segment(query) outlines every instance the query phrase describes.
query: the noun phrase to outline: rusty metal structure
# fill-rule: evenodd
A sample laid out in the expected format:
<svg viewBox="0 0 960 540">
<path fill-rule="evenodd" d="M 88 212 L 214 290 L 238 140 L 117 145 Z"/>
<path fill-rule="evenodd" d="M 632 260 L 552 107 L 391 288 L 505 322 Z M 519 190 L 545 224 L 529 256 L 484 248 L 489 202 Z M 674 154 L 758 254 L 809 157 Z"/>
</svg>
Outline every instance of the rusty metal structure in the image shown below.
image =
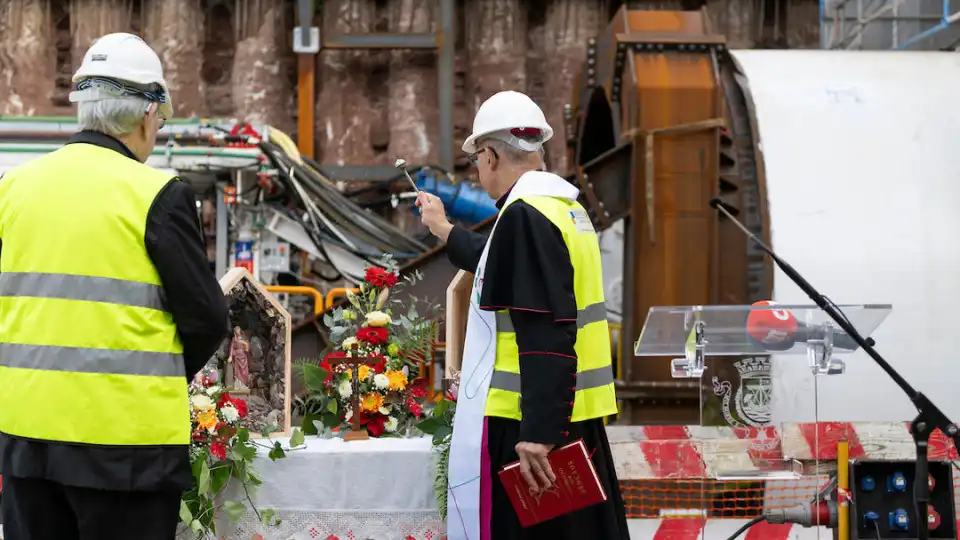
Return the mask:
<svg viewBox="0 0 960 540">
<path fill-rule="evenodd" d="M 570 159 L 577 166 L 572 180 L 582 188 L 582 201 L 599 231 L 610 227 L 618 220 L 625 219 L 623 331 L 620 340 L 622 421 L 629 423 L 700 423 L 701 383 L 671 379 L 668 362 L 638 362 L 631 351 L 652 305 L 744 304 L 771 297 L 773 269 L 730 222 L 718 218 L 707 203 L 717 195 L 737 211 L 750 229 L 761 238 L 769 238 L 763 171 L 747 84 L 727 52 L 724 37 L 712 32 L 704 11 L 635 11 L 621 8 L 601 36 L 591 42 L 569 112 L 567 129 Z"/>
<path fill-rule="evenodd" d="M 454 37 L 455 0 L 438 0 L 438 31 L 431 33 L 357 33 L 339 34 L 329 33 L 322 16 L 315 8 L 313 0 L 297 0 L 298 23 L 293 36 L 293 48 L 298 57 L 298 146 L 301 153 L 313 159 L 315 152 L 314 132 L 315 128 L 315 103 L 317 94 L 316 65 L 315 55 L 322 49 L 372 50 L 377 49 L 418 49 L 435 50 L 437 54 L 439 133 L 439 140 L 447 143 L 440 146 L 440 163 L 446 170 L 453 170 L 453 145 Z"/>
</svg>

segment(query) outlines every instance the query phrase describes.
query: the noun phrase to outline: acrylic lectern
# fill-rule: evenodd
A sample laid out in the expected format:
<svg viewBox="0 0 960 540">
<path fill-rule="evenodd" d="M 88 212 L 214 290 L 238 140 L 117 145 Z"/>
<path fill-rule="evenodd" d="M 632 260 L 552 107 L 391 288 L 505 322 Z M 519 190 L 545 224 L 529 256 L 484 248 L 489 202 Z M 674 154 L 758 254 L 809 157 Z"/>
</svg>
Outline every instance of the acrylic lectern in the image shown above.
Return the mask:
<svg viewBox="0 0 960 540">
<path fill-rule="evenodd" d="M 811 370 L 816 374 L 840 374 L 845 370 L 845 362 L 836 356 L 855 352 L 859 347 L 819 307 L 804 305 L 763 305 L 759 306 L 717 306 L 651 307 L 635 347 L 635 356 L 683 356 L 672 360 L 671 370 L 675 378 L 697 378 L 703 376 L 706 356 L 807 355 Z M 891 312 L 892 305 L 848 305 L 839 306 L 852 324 L 862 335 L 869 336 Z M 771 339 L 758 339 L 757 334 L 773 334 Z"/>
<path fill-rule="evenodd" d="M 635 355 L 655 361 L 670 359 L 673 378 L 698 380 L 676 384 L 698 386 L 701 391 L 701 426 L 687 430 L 701 438 L 683 442 L 689 453 L 670 457 L 680 464 L 689 464 L 692 456 L 699 456 L 702 468 L 695 473 L 716 483 L 704 483 L 700 495 L 706 499 L 715 498 L 708 490 L 753 489 L 762 494 L 755 503 L 764 507 L 802 503 L 824 490 L 824 466 L 836 468 L 836 463 L 820 463 L 822 456 L 809 450 L 810 446 L 803 440 L 796 446 L 792 433 L 820 423 L 823 411 L 817 404 L 824 396 L 816 388 L 823 375 L 840 375 L 846 369 L 844 357 L 858 350 L 856 343 L 819 308 L 811 305 L 760 305 L 752 306 L 692 306 L 651 308 L 634 349 Z M 892 311 L 891 305 L 848 305 L 840 307 L 853 327 L 868 337 Z M 715 357 L 717 366 L 708 367 L 708 357 Z M 663 448 L 662 456 L 673 451 Z"/>
</svg>

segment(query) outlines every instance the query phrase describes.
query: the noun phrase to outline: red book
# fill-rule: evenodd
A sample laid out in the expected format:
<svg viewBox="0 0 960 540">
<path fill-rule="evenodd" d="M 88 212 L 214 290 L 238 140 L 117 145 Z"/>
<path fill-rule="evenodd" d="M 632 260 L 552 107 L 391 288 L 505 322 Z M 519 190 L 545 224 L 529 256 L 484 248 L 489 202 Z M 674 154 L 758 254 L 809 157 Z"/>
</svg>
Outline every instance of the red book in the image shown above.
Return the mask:
<svg viewBox="0 0 960 540">
<path fill-rule="evenodd" d="M 522 527 L 528 527 L 542 522 L 608 500 L 583 439 L 579 439 L 550 453 L 548 458 L 556 478 L 555 485 L 548 490 L 532 494 L 528 483 L 521 473 L 519 461 L 506 465 L 499 473 L 501 481 L 513 505 Z"/>
</svg>

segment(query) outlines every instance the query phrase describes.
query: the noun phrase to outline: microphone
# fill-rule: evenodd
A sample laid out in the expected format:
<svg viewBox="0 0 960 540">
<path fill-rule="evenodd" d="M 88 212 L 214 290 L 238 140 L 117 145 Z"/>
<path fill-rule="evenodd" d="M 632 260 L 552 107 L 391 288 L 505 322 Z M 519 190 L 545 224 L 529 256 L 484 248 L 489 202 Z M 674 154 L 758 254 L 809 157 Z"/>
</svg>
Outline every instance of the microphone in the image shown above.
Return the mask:
<svg viewBox="0 0 960 540">
<path fill-rule="evenodd" d="M 768 309 L 770 310 L 754 310 L 747 315 L 746 330 L 750 338 L 765 348 L 769 348 L 773 350 L 785 350 L 791 348 L 796 341 L 796 336 L 798 328 L 798 322 L 794 315 L 788 310 Z M 776 306 L 775 301 L 757 301 L 752 306 Z M 781 349 L 780 346 L 786 346 L 786 349 Z"/>
<path fill-rule="evenodd" d="M 795 344 L 824 339 L 824 330 L 816 326 L 811 326 L 797 319 L 795 315 L 789 310 L 783 309 L 754 310 L 748 314 L 746 324 L 746 333 L 751 341 L 767 351 L 782 352 L 791 349 Z M 856 350 L 858 346 L 855 341 L 842 329 L 834 328 L 832 335 L 834 348 L 850 350 Z M 753 306 L 769 307 L 778 305 L 773 301 L 766 300 L 753 303 Z"/>
</svg>

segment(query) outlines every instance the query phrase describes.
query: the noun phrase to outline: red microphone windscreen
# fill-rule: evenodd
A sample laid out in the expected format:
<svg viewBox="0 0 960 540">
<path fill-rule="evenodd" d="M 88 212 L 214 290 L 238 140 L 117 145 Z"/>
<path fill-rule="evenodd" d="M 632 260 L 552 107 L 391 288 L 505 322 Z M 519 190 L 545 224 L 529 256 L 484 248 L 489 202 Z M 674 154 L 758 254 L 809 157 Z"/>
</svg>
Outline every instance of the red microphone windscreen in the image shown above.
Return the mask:
<svg viewBox="0 0 960 540">
<path fill-rule="evenodd" d="M 792 341 L 797 331 L 798 326 L 797 321 L 793 314 L 787 310 L 771 309 L 750 311 L 747 320 L 747 333 L 753 339 L 765 345 L 777 345 Z M 754 302 L 753 306 L 775 306 L 775 302 L 769 301 Z"/>
</svg>

